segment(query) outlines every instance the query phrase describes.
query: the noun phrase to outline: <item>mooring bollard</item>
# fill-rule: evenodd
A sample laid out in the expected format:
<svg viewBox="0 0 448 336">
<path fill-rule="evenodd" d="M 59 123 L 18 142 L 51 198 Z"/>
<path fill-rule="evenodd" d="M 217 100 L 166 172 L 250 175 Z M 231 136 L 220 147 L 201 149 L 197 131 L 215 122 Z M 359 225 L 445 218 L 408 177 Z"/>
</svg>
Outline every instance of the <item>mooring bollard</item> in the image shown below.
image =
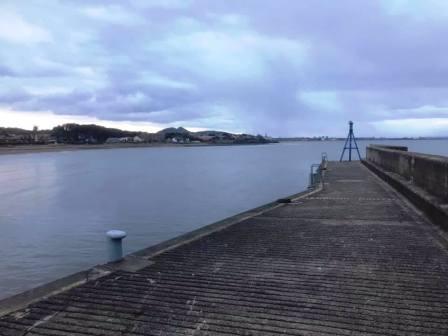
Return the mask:
<svg viewBox="0 0 448 336">
<path fill-rule="evenodd" d="M 127 235 L 125 231 L 117 230 L 111 230 L 106 233 L 106 234 L 109 239 L 108 238 L 109 244 L 108 242 L 109 261 L 111 262 L 120 260 L 123 256 L 122 241 L 126 236 Z"/>
</svg>

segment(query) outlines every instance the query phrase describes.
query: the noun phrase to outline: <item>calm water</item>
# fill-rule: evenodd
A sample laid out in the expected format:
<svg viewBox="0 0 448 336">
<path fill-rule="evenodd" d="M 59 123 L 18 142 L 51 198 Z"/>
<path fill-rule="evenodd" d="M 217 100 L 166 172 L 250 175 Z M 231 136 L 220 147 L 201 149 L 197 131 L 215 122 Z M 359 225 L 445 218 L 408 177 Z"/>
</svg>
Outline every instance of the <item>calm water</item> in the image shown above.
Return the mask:
<svg viewBox="0 0 448 336">
<path fill-rule="evenodd" d="M 125 252 L 129 253 L 254 207 L 300 191 L 307 188 L 309 165 L 320 161 L 321 152 L 327 152 L 330 160 L 338 160 L 343 142 L 297 142 L 258 146 L 151 148 L 101 150 L 11 155 L 0 156 L 0 297 L 4 297 L 106 261 L 106 248 L 105 231 L 114 228 L 123 229 L 129 234 L 125 241 Z M 407 145 L 411 150 L 448 156 L 448 141 L 388 141 L 386 143 Z M 367 143 L 359 142 L 363 156 Z"/>
</svg>

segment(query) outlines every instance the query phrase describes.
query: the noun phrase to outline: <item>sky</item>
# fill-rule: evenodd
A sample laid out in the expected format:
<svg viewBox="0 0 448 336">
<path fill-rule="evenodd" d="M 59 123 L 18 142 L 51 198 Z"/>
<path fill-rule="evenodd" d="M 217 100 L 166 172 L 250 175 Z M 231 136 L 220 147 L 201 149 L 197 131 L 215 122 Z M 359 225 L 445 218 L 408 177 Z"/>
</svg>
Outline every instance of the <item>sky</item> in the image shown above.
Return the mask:
<svg viewBox="0 0 448 336">
<path fill-rule="evenodd" d="M 214 129 L 239 133 L 266 134 L 273 136 L 345 136 L 349 119 L 355 121 L 355 133 L 360 136 L 448 136 L 448 1 L 444 0 L 110 0 L 1 0 L 0 5 L 0 126 L 49 128 L 66 122 L 91 123 L 132 130 L 156 131 L 165 127 L 182 126 L 191 130 Z"/>
</svg>

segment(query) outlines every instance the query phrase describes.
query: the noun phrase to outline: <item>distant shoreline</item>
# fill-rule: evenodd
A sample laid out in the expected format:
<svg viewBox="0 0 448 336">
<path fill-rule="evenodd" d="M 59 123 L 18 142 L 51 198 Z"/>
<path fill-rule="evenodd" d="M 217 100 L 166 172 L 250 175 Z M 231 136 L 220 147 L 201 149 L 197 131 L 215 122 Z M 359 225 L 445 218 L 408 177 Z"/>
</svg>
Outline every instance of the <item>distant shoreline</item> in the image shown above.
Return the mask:
<svg viewBox="0 0 448 336">
<path fill-rule="evenodd" d="M 189 144 L 154 143 L 145 143 L 141 144 L 129 143 L 118 143 L 116 144 L 59 144 L 37 145 L 22 145 L 0 146 L 0 155 L 24 154 L 37 153 L 60 152 L 67 151 L 90 150 L 108 149 L 131 148 L 148 148 L 167 147 L 171 148 L 180 147 L 200 147 L 223 146 L 262 145 L 265 143 L 230 144 L 218 144 L 211 143 Z M 270 142 L 265 144 L 271 144 Z"/>
<path fill-rule="evenodd" d="M 71 151 L 86 150 L 111 149 L 128 148 L 155 148 L 166 147 L 170 148 L 181 147 L 203 147 L 226 146 L 236 146 L 259 145 L 276 144 L 274 143 L 226 143 L 228 144 L 212 143 L 184 144 L 164 143 L 142 143 L 138 144 L 132 143 L 118 143 L 116 144 L 58 144 L 36 145 L 20 145 L 0 146 L 0 155 L 24 154 Z M 444 138 L 438 138 L 436 139 L 356 139 L 359 141 L 373 141 L 371 142 L 388 140 L 395 141 L 404 141 L 439 140 L 448 140 Z M 305 142 L 341 142 L 346 140 L 344 139 L 337 139 L 333 140 L 282 140 L 277 143 Z"/>
</svg>

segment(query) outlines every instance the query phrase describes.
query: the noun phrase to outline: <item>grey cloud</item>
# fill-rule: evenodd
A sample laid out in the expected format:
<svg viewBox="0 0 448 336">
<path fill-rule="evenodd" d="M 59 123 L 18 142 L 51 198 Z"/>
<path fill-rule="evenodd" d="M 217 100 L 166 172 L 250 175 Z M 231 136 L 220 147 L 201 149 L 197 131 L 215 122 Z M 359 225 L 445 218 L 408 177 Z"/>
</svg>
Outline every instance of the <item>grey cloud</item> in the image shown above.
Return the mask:
<svg viewBox="0 0 448 336">
<path fill-rule="evenodd" d="M 107 120 L 127 120 L 144 121 L 149 119 L 158 122 L 169 122 L 175 119 L 184 118 L 189 119 L 199 115 L 197 111 L 187 112 L 190 110 L 181 108 L 193 104 L 198 100 L 195 96 L 188 91 L 176 88 L 172 89 L 153 87 L 146 85 L 131 84 L 133 85 L 119 85 L 95 91 L 74 91 L 67 93 L 62 93 L 46 95 L 32 95 L 23 91 L 10 92 L 0 96 L 0 103 L 8 103 L 13 107 L 19 110 L 34 110 L 38 111 L 53 110 L 62 114 L 85 115 L 95 116 Z"/>
<path fill-rule="evenodd" d="M 24 90 L 20 89 L 9 89 L 4 91 L 0 91 L 0 104 L 14 104 L 27 101 L 28 100 L 32 98 L 33 97 L 29 93 Z"/>
<path fill-rule="evenodd" d="M 15 72 L 10 68 L 4 65 L 0 64 L 0 77 L 10 77 L 15 76 Z"/>
<path fill-rule="evenodd" d="M 387 8 L 388 2 L 348 0 L 334 1 L 288 1 L 229 0 L 223 1 L 196 0 L 185 6 L 140 6 L 134 2 L 116 1 L 107 2 L 126 12 L 123 18 L 139 18 L 135 24 L 98 22 L 82 14 L 82 6 L 104 6 L 104 1 L 63 1 L 60 8 L 55 4 L 54 12 L 67 18 L 68 26 L 50 25 L 57 21 L 49 21 L 47 29 L 62 34 L 76 30 L 76 38 L 61 39 L 46 45 L 46 49 L 26 50 L 50 61 L 46 64 L 35 63 L 32 56 L 24 68 L 19 62 L 12 68 L 0 62 L 0 76 L 23 76 L 23 87 L 29 84 L 29 77 L 42 77 L 42 86 L 68 86 L 76 88 L 68 93 L 29 94 L 25 92 L 0 95 L 0 102 L 18 110 L 50 110 L 56 113 L 89 115 L 108 120 L 128 120 L 170 123 L 231 129 L 278 135 L 296 135 L 314 133 L 340 135 L 337 129 L 349 119 L 358 120 L 366 132 L 379 132 L 370 125 L 376 122 L 393 119 L 446 117 L 448 64 L 445 60 L 446 48 L 443 42 L 448 32 L 448 21 L 416 18 L 407 13 L 393 14 Z M 19 49 L 2 49 L 0 54 L 11 59 L 26 52 Z M 44 16 L 49 14 L 29 4 L 26 12 Z M 8 83 L 2 81 L 0 89 L 8 89 Z M 82 23 L 79 27 L 72 26 L 77 22 Z M 24 1 L 18 7 L 28 6 Z"/>
</svg>

